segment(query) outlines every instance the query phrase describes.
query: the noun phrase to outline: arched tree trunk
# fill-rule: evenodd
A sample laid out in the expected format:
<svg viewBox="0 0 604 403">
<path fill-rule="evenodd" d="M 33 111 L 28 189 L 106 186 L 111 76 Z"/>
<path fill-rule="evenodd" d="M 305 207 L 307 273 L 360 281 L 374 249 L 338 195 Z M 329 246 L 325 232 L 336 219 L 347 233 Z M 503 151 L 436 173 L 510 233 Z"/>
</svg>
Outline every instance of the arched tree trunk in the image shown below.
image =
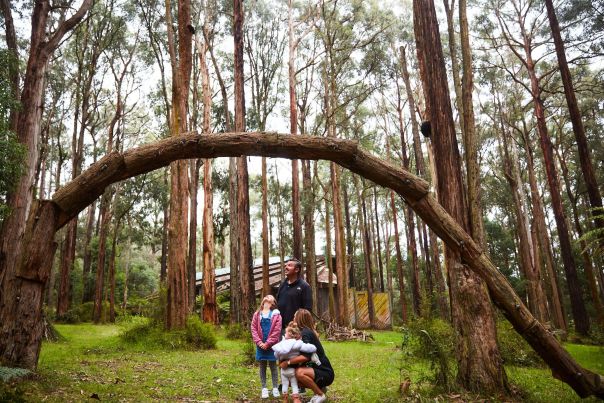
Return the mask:
<svg viewBox="0 0 604 403">
<path fill-rule="evenodd" d="M 201 136 L 194 134 L 161 140 L 120 154 L 116 152 L 106 156 L 92 166 L 81 175 L 55 193 L 51 201 L 38 201 L 33 207 L 23 244 L 26 248 L 28 258 L 20 262 L 18 286 L 8 291 L 15 300 L 14 307 L 23 313 L 14 317 L 15 311 L 0 306 L 0 322 L 3 326 L 8 322 L 12 328 L 26 329 L 20 332 L 3 333 L 0 353 L 5 362 L 14 362 L 8 359 L 15 350 L 15 342 L 37 353 L 29 363 L 35 368 L 42 334 L 36 332 L 36 324 L 41 321 L 42 290 L 48 277 L 55 248 L 53 234 L 103 193 L 110 184 L 160 168 L 177 159 L 228 157 L 239 154 L 286 158 L 330 160 L 380 185 L 396 191 L 435 232 L 447 246 L 460 254 L 464 262 L 486 282 L 493 300 L 514 326 L 551 368 L 558 378 L 567 383 L 582 397 L 593 395 L 604 399 L 604 377 L 581 367 L 562 347 L 555 337 L 533 317 L 505 278 L 468 234 L 435 199 L 431 193 L 429 184 L 420 178 L 359 148 L 356 142 L 341 139 L 259 133 L 232 133 L 219 136 Z M 18 294 L 22 295 L 20 302 L 14 297 Z M 19 334 L 27 337 L 16 339 Z M 22 355 L 12 354 L 17 359 Z"/>
</svg>

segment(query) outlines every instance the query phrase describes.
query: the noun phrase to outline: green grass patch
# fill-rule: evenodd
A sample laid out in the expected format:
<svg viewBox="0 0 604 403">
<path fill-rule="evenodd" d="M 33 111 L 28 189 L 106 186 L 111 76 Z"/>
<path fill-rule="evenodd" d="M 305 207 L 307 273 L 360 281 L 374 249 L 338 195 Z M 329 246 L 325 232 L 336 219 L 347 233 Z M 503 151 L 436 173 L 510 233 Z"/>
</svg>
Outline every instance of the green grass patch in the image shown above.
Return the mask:
<svg viewBox="0 0 604 403">
<path fill-rule="evenodd" d="M 261 401 L 257 364 L 245 365 L 247 339 L 231 339 L 226 337 L 226 329 L 215 328 L 216 342 L 214 349 L 188 348 L 173 349 L 151 344 L 148 339 L 142 338 L 126 343 L 120 335 L 125 329 L 119 325 L 63 324 L 56 327 L 64 337 L 65 341 L 43 344 L 37 374 L 16 384 L 0 385 L 0 397 L 10 396 L 12 400 L 61 402 L 70 401 L 84 401 L 94 396 L 103 401 L 175 401 L 196 400 L 230 402 L 240 400 Z M 443 393 L 433 387 L 429 380 L 432 375 L 429 362 L 402 348 L 403 333 L 394 331 L 372 332 L 375 342 L 322 342 L 336 372 L 336 379 L 328 391 L 329 401 L 352 402 L 388 402 L 438 400 L 452 400 L 457 395 Z M 554 379 L 547 368 L 508 366 L 507 371 L 510 380 L 521 392 L 522 400 L 538 402 L 565 401 L 581 401 L 571 389 L 563 383 Z M 567 345 L 568 349 L 583 366 L 604 374 L 604 349 L 600 347 L 575 345 Z M 398 388 L 407 376 L 411 381 L 408 394 L 402 398 Z M 129 330 L 141 324 L 135 320 L 127 325 Z M 479 397 L 462 395 L 462 399 L 471 400 Z M 270 397 L 269 401 L 279 401 Z"/>
</svg>

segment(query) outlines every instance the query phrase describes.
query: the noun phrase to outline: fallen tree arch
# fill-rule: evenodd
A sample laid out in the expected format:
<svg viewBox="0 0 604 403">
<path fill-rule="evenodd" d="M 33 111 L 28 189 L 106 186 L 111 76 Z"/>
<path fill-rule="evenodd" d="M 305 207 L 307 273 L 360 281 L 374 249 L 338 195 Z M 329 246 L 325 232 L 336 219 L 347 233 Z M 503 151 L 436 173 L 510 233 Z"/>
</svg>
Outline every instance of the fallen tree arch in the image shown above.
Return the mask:
<svg viewBox="0 0 604 403">
<path fill-rule="evenodd" d="M 14 301 L 12 306 L 0 307 L 0 361 L 31 368 L 36 367 L 41 343 L 41 314 L 43 290 L 49 275 L 55 250 L 54 233 L 102 194 L 107 185 L 166 166 L 176 159 L 209 158 L 248 155 L 316 160 L 330 160 L 380 185 L 395 190 L 444 242 L 448 247 L 459 251 L 465 263 L 485 281 L 493 300 L 516 329 L 551 368 L 554 376 L 570 385 L 581 398 L 593 395 L 604 398 L 604 377 L 580 366 L 545 327 L 535 319 L 504 277 L 480 248 L 434 198 L 426 181 L 361 149 L 355 141 L 311 136 L 295 136 L 273 133 L 229 133 L 213 136 L 201 136 L 195 133 L 163 140 L 120 153 L 115 152 L 105 156 L 55 193 L 51 200 L 36 200 L 32 206 L 23 240 L 25 251 L 21 257 L 13 287 L 5 291 L 4 301 Z"/>
</svg>

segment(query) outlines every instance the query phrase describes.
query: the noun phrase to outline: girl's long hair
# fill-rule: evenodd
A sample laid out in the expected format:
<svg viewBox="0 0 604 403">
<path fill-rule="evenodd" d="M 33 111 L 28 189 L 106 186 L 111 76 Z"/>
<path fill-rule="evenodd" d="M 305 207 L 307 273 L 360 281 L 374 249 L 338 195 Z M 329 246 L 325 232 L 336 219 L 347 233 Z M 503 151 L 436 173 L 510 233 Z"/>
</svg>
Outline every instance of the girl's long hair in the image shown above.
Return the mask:
<svg viewBox="0 0 604 403">
<path fill-rule="evenodd" d="M 319 335 L 315 328 L 315 323 L 311 313 L 305 309 L 301 308 L 296 311 L 294 316 L 294 320 L 301 329 L 307 328 L 313 331 L 318 338 Z"/>
<path fill-rule="evenodd" d="M 258 309 L 257 308 L 257 312 L 261 311 L 266 300 L 267 301 L 270 303 L 270 309 L 273 310 L 277 308 L 277 303 L 275 298 L 273 295 L 267 294 L 262 300 Z"/>
</svg>

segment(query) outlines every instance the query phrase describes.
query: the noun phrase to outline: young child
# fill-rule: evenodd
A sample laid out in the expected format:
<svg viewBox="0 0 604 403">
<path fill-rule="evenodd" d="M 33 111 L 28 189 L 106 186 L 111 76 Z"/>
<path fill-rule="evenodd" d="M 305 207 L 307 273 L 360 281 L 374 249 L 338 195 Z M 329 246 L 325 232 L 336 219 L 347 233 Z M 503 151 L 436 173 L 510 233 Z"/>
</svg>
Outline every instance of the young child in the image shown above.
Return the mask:
<svg viewBox="0 0 604 403">
<path fill-rule="evenodd" d="M 278 361 L 288 361 L 288 368 L 281 368 L 282 392 L 284 398 L 284 402 L 288 401 L 288 387 L 291 383 L 293 402 L 299 402 L 299 390 L 295 373 L 295 367 L 289 366 L 289 359 L 296 357 L 302 353 L 313 353 L 312 362 L 319 361 L 316 352 L 317 348 L 312 344 L 305 343 L 300 340 L 301 336 L 301 332 L 296 323 L 292 321 L 288 325 L 285 331 L 284 339 L 272 347 L 275 356 Z"/>
<path fill-rule="evenodd" d="M 268 295 L 263 298 L 258 310 L 254 313 L 251 324 L 251 332 L 253 340 L 256 345 L 256 360 L 259 361 L 260 367 L 259 373 L 262 386 L 261 398 L 265 399 L 269 397 L 269 392 L 266 386 L 266 373 L 267 363 L 270 367 L 273 387 L 272 391 L 273 397 L 279 397 L 277 367 L 274 354 L 272 352 L 271 347 L 279 341 L 282 325 L 282 319 L 275 299 L 272 295 Z"/>
</svg>

